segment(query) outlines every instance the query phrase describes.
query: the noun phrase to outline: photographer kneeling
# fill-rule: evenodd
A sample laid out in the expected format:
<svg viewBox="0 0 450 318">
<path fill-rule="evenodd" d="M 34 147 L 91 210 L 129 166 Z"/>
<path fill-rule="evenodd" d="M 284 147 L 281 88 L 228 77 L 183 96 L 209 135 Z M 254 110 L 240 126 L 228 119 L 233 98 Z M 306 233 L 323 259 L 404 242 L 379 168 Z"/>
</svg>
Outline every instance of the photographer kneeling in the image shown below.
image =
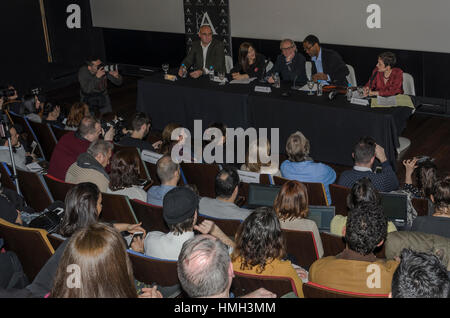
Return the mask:
<svg viewBox="0 0 450 318">
<path fill-rule="evenodd" d="M 91 58 L 86 61 L 86 65 L 82 66 L 79 71 L 78 76 L 81 88 L 80 94 L 81 96 L 81 101 L 88 104 L 91 112 L 98 110 L 103 113 L 112 111 L 111 101 L 110 100 L 107 89 L 107 80 L 109 80 L 116 85 L 122 85 L 123 79 L 117 69 L 111 70 L 103 65 L 101 60 L 97 58 Z"/>
</svg>

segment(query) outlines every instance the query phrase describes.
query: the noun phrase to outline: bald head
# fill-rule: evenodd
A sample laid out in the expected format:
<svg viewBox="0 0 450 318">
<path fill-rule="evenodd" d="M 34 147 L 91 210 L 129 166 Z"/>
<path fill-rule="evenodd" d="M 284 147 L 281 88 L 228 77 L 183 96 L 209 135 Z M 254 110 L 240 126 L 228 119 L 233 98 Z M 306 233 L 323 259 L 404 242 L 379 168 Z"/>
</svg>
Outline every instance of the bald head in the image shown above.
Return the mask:
<svg viewBox="0 0 450 318">
<path fill-rule="evenodd" d="M 181 285 L 190 297 L 211 297 L 218 296 L 227 297 L 231 284 L 232 274 L 232 270 L 230 273 L 230 267 L 231 261 L 229 256 L 227 247 L 220 241 L 209 235 L 198 235 L 184 243 L 178 259 L 178 274 Z"/>
<path fill-rule="evenodd" d="M 179 173 L 179 164 L 174 163 L 171 158 L 170 156 L 166 155 L 162 157 L 157 161 L 157 174 L 160 179 L 162 184 L 165 185 L 176 185 L 178 182 L 180 174 Z"/>
<path fill-rule="evenodd" d="M 206 46 L 207 45 L 212 41 L 212 35 L 213 35 L 211 27 L 208 25 L 204 25 L 200 27 L 198 35 L 199 35 L 202 45 Z"/>
</svg>

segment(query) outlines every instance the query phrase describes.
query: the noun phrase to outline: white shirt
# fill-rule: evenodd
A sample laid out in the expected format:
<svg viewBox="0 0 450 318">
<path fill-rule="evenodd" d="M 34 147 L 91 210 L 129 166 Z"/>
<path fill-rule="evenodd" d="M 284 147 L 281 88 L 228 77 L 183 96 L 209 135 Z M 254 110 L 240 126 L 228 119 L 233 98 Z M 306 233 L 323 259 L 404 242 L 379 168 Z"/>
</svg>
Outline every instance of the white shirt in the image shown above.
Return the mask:
<svg viewBox="0 0 450 318">
<path fill-rule="evenodd" d="M 192 231 L 183 233 L 175 236 L 173 232 L 165 233 L 157 231 L 153 231 L 148 233 L 145 239 L 144 244 L 145 254 L 149 256 L 167 260 L 178 260 L 179 253 L 180 253 L 184 242 L 194 237 L 194 232 Z"/>
<path fill-rule="evenodd" d="M 364 172 L 369 171 L 367 172 L 372 172 L 371 168 L 359 166 L 354 166 L 353 169 L 357 171 Z"/>
<path fill-rule="evenodd" d="M 206 58 L 208 49 L 211 43 L 211 42 L 206 46 L 204 46 L 201 42 L 201 45 L 203 53 L 203 72 L 204 74 L 208 74 L 209 70 L 206 67 Z"/>
</svg>

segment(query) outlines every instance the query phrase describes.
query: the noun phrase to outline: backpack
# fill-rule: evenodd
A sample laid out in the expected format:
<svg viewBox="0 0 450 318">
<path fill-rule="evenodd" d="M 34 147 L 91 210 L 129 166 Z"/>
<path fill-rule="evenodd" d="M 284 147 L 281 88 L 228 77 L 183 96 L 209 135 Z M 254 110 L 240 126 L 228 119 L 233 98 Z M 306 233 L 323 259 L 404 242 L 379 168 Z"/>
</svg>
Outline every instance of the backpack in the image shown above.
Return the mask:
<svg viewBox="0 0 450 318">
<path fill-rule="evenodd" d="M 13 288 L 16 289 L 20 289 L 24 288 L 29 284 L 29 280 L 24 272 L 21 264 L 19 259 L 15 253 L 11 251 L 7 251 L 3 248 L 0 252 L 0 288 L 7 289 Z M 4 240 L 0 239 L 0 248 L 3 244 L 3 241 Z"/>
</svg>

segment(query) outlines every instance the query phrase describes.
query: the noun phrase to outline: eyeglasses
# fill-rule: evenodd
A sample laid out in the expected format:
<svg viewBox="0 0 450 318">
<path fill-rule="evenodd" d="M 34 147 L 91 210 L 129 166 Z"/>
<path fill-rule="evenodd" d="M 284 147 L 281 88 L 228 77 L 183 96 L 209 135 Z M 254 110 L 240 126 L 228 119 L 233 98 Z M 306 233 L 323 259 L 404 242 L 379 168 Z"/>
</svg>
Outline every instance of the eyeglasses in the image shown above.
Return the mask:
<svg viewBox="0 0 450 318">
<path fill-rule="evenodd" d="M 282 51 L 288 50 L 294 48 L 294 46 L 288 46 L 290 47 L 280 48 L 281 52 Z"/>
<path fill-rule="evenodd" d="M 206 36 L 212 36 L 212 33 L 200 33 L 201 35 Z"/>
</svg>

